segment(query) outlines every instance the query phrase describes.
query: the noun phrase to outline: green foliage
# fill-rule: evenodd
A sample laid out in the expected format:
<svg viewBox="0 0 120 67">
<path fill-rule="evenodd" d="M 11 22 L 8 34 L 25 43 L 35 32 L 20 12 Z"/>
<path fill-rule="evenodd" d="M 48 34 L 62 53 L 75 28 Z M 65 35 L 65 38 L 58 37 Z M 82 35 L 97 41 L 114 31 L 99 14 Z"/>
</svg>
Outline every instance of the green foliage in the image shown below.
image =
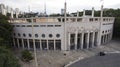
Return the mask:
<svg viewBox="0 0 120 67">
<path fill-rule="evenodd" d="M 9 17 L 5 16 L 0 14 L 0 46 L 3 45 L 7 45 L 11 42 L 10 39 L 11 41 L 11 36 L 12 28 L 13 28 L 8 21 L 9 19 Z"/>
<path fill-rule="evenodd" d="M 117 17 L 115 20 L 114 27 L 114 31 L 113 36 L 116 38 L 120 38 L 120 17 Z"/>
<path fill-rule="evenodd" d="M 32 52 L 31 54 L 28 50 L 24 50 L 23 52 L 22 50 L 22 60 L 25 62 L 30 62 L 32 60 L 33 60 Z"/>
<path fill-rule="evenodd" d="M 2 47 L 0 47 L 0 67 L 20 67 L 20 64 L 18 64 L 18 61 L 14 55 L 8 50 Z"/>
</svg>

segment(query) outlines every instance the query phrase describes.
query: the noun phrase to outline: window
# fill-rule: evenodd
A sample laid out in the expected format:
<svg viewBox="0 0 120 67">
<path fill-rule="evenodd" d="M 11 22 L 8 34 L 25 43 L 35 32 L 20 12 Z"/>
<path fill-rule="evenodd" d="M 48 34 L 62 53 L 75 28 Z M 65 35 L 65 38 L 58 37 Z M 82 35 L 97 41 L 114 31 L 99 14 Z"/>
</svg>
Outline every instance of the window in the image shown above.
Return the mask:
<svg viewBox="0 0 120 67">
<path fill-rule="evenodd" d="M 78 22 L 82 21 L 82 18 L 78 18 L 77 20 Z"/>
<path fill-rule="evenodd" d="M 93 21 L 93 18 L 90 18 L 89 21 Z"/>
<path fill-rule="evenodd" d="M 15 32 L 13 35 L 16 36 Z"/>
<path fill-rule="evenodd" d="M 58 21 L 61 22 L 61 18 L 58 18 Z"/>
<path fill-rule="evenodd" d="M 20 25 L 16 25 L 16 27 L 20 27 Z"/>
<path fill-rule="evenodd" d="M 21 36 L 19 32 L 18 34 L 19 38 Z"/>
<path fill-rule="evenodd" d="M 55 27 L 61 27 L 61 25 L 55 25 Z"/>
<path fill-rule="evenodd" d="M 29 37 L 32 37 L 31 33 L 30 35 L 29 33 Z"/>
<path fill-rule="evenodd" d="M 98 21 L 98 18 L 95 18 L 95 21 Z"/>
<path fill-rule="evenodd" d="M 25 27 L 25 25 L 22 25 L 22 27 Z"/>
<path fill-rule="evenodd" d="M 104 33 L 104 31 L 101 32 Z"/>
<path fill-rule="evenodd" d="M 105 18 L 102 20 L 105 21 Z"/>
<path fill-rule="evenodd" d="M 54 36 L 51 34 L 49 34 L 49 37 L 52 38 Z"/>
<path fill-rule="evenodd" d="M 15 25 L 11 25 L 14 27 L 15 27 Z"/>
<path fill-rule="evenodd" d="M 40 25 L 40 27 L 46 27 L 46 25 Z"/>
<path fill-rule="evenodd" d="M 107 30 L 104 32 L 107 33 Z"/>
<path fill-rule="evenodd" d="M 47 27 L 53 27 L 53 25 L 47 25 Z"/>
<path fill-rule="evenodd" d="M 32 25 L 27 25 L 27 27 L 32 27 Z"/>
<path fill-rule="evenodd" d="M 42 37 L 45 38 L 45 34 L 42 34 Z"/>
<path fill-rule="evenodd" d="M 38 37 L 38 34 L 35 34 L 35 37 Z"/>
<path fill-rule="evenodd" d="M 56 37 L 59 38 L 60 36 L 60 34 L 56 34 Z"/>
<path fill-rule="evenodd" d="M 34 25 L 34 27 L 39 27 L 39 25 Z"/>
<path fill-rule="evenodd" d="M 26 34 L 24 32 L 23 36 L 26 37 Z"/>
</svg>

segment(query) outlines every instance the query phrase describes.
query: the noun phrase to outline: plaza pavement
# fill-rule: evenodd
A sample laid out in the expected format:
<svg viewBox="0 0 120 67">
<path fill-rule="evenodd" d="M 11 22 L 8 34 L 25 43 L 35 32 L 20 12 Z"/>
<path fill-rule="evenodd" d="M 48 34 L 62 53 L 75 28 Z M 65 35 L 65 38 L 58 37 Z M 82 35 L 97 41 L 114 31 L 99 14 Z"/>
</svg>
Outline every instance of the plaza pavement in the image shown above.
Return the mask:
<svg viewBox="0 0 120 67">
<path fill-rule="evenodd" d="M 100 46 L 96 48 L 97 47 L 90 49 L 78 50 L 74 51 L 76 50 L 72 51 L 65 51 L 67 52 L 61 51 L 37 51 L 37 56 L 38 66 L 41 67 L 63 67 L 65 65 L 78 59 L 82 59 L 90 57 L 96 55 L 101 51 L 110 52 L 120 51 L 120 41 L 112 40 L 112 41 L 104 45 Z M 25 63 L 20 61 L 21 66 L 24 67 L 35 67 L 34 64 L 34 60 L 29 63 Z M 19 58 L 20 51 L 19 51 L 15 54 L 18 55 Z M 66 55 L 63 54 L 66 53 Z"/>
</svg>

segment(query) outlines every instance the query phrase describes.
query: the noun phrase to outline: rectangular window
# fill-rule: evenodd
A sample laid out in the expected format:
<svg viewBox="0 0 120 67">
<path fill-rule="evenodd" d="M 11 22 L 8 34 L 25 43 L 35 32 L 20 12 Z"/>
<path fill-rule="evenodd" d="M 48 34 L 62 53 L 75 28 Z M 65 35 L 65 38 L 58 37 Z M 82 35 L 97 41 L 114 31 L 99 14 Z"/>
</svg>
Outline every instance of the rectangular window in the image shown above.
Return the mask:
<svg viewBox="0 0 120 67">
<path fill-rule="evenodd" d="M 16 27 L 20 27 L 20 25 L 16 25 Z"/>
<path fill-rule="evenodd" d="M 55 25 L 55 27 L 61 27 L 61 25 Z"/>
<path fill-rule="evenodd" d="M 83 21 L 82 20 L 82 18 L 77 18 L 77 22 Z"/>
<path fill-rule="evenodd" d="M 25 27 L 25 25 L 22 25 L 22 27 Z"/>
<path fill-rule="evenodd" d="M 32 25 L 27 25 L 27 27 L 32 27 Z"/>
<path fill-rule="evenodd" d="M 47 25 L 47 27 L 53 27 L 53 25 Z"/>
<path fill-rule="evenodd" d="M 35 27 L 39 27 L 39 25 L 32 25 Z"/>
<path fill-rule="evenodd" d="M 95 18 L 95 21 L 98 21 L 98 18 Z"/>
<path fill-rule="evenodd" d="M 92 22 L 93 20 L 93 18 L 91 18 L 88 20 Z"/>
<path fill-rule="evenodd" d="M 40 25 L 40 27 L 46 27 L 46 25 Z"/>
</svg>

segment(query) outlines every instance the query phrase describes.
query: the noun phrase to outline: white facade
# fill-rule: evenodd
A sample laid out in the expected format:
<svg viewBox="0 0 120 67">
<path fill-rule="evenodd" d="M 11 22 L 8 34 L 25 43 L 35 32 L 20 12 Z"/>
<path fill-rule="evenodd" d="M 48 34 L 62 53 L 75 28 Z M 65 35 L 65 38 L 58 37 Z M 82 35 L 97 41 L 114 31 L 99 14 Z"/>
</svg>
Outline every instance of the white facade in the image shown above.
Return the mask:
<svg viewBox="0 0 120 67">
<path fill-rule="evenodd" d="M 96 47 L 100 45 L 105 44 L 111 40 L 113 31 L 114 18 L 112 17 L 97 17 L 89 16 L 85 16 L 81 17 L 66 17 L 66 21 L 65 23 L 64 17 L 54 17 L 53 19 L 57 20 L 58 21 L 44 22 L 36 22 L 35 19 L 37 18 L 21 18 L 25 20 L 29 19 L 33 22 L 27 22 L 21 23 L 23 22 L 17 23 L 11 21 L 13 26 L 14 26 L 13 37 L 13 42 L 14 46 L 19 47 L 17 48 L 29 49 L 33 49 L 33 39 L 35 40 L 35 44 L 37 49 L 44 50 L 71 50 L 86 49 Z M 48 19 L 47 16 L 46 19 Z M 65 35 L 66 33 L 66 37 Z M 101 36 L 101 40 L 100 38 Z"/>
</svg>

